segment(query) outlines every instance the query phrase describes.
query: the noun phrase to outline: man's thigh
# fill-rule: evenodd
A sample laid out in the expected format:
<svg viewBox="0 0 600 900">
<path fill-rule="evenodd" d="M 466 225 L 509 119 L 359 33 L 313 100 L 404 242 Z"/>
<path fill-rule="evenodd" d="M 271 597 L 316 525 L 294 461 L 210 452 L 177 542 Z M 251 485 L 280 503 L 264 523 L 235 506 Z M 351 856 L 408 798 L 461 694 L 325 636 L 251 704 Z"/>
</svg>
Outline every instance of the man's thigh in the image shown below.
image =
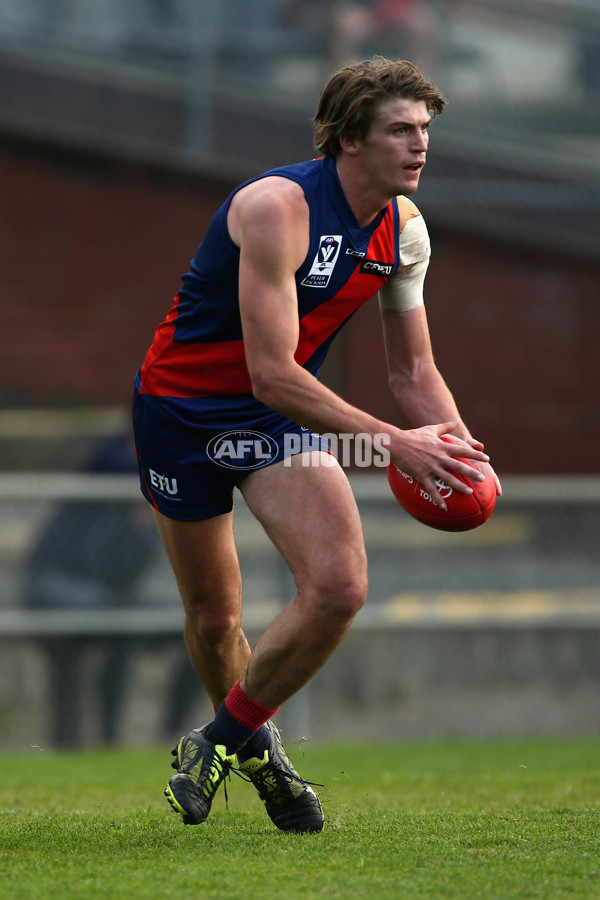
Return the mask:
<svg viewBox="0 0 600 900">
<path fill-rule="evenodd" d="M 299 587 L 305 577 L 313 582 L 336 577 L 336 573 L 343 573 L 345 579 L 366 577 L 366 558 L 362 528 L 358 509 L 348 479 L 335 458 L 325 453 L 317 451 L 313 453 L 301 453 L 251 474 L 240 484 L 240 489 L 249 507 L 289 565 Z"/>
<path fill-rule="evenodd" d="M 232 525 L 232 512 L 196 522 L 187 522 L 169 518 L 154 510 L 154 516 L 161 539 L 175 575 L 185 608 L 190 613 L 209 607 L 222 614 L 228 610 L 235 615 L 241 604 L 241 578 Z"/>
</svg>

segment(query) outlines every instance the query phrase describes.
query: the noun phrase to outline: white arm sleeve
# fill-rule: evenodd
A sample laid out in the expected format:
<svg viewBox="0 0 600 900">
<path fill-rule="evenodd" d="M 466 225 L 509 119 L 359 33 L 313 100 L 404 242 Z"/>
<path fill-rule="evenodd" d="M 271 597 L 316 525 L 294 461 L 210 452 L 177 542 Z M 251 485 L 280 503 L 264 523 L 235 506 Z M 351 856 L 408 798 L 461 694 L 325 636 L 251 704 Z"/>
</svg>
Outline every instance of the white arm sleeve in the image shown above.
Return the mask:
<svg viewBox="0 0 600 900">
<path fill-rule="evenodd" d="M 408 311 L 424 304 L 423 287 L 430 256 L 430 247 L 429 236 L 422 216 L 418 215 L 408 220 L 400 236 L 400 268 L 379 291 L 379 304 L 381 310 L 392 311 Z"/>
</svg>

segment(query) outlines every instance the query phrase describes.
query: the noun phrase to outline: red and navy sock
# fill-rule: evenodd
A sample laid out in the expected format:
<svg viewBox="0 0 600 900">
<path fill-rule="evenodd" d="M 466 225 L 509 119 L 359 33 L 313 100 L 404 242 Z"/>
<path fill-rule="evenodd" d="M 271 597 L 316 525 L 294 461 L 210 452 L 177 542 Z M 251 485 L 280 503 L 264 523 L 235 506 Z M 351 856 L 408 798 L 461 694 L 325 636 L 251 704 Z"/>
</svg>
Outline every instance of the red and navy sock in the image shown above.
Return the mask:
<svg viewBox="0 0 600 900">
<path fill-rule="evenodd" d="M 226 746 L 228 754 L 235 753 L 250 742 L 250 753 L 246 758 L 255 755 L 261 756 L 266 748 L 266 741 L 260 739 L 259 731 L 267 720 L 271 718 L 277 711 L 278 707 L 271 709 L 263 706 L 255 701 L 242 690 L 238 681 L 231 690 L 217 711 L 215 718 L 205 733 L 206 737 L 213 743 Z M 259 752 L 263 744 L 264 748 Z"/>
</svg>

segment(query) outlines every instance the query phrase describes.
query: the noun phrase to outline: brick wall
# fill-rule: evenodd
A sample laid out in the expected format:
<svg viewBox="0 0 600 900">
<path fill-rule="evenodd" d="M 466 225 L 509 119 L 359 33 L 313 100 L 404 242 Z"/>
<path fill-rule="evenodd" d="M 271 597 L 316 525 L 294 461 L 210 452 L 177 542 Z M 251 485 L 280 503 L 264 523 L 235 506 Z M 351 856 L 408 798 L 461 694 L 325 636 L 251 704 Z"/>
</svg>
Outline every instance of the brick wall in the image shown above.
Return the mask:
<svg viewBox="0 0 600 900">
<path fill-rule="evenodd" d="M 233 185 L 59 153 L 0 141 L 0 285 L 2 292 L 3 352 L 0 356 L 0 399 L 9 405 L 123 404 L 129 401 L 133 375 L 214 211 Z M 596 472 L 600 429 L 595 350 L 600 340 L 600 319 L 597 301 L 600 265 L 513 247 L 430 227 L 435 251 L 427 281 L 427 305 L 437 360 L 472 430 L 485 441 L 502 472 Z M 325 373 L 348 400 L 390 420 L 397 418 L 387 387 L 380 328 L 375 303 L 359 311 L 340 338 Z"/>
<path fill-rule="evenodd" d="M 0 145 L 0 194 L 2 201 L 0 240 L 4 349 L 0 361 L 0 393 L 10 404 L 107 404 L 129 402 L 133 376 L 151 340 L 157 322 L 163 318 L 218 202 L 224 197 L 225 187 L 121 165 L 59 155 L 54 158 L 32 148 Z"/>
<path fill-rule="evenodd" d="M 436 361 L 454 393 L 460 409 L 472 432 L 485 442 L 499 471 L 518 473 L 597 473 L 600 459 L 600 404 L 598 400 L 597 347 L 600 341 L 600 314 L 597 307 L 600 290 L 600 265 L 582 260 L 564 258 L 431 228 L 433 255 L 426 283 L 426 302 Z M 388 390 L 381 331 L 376 308 L 362 308 L 341 338 L 343 345 L 339 350 L 346 393 L 359 405 L 367 405 L 380 416 L 395 422 L 396 410 Z"/>
</svg>

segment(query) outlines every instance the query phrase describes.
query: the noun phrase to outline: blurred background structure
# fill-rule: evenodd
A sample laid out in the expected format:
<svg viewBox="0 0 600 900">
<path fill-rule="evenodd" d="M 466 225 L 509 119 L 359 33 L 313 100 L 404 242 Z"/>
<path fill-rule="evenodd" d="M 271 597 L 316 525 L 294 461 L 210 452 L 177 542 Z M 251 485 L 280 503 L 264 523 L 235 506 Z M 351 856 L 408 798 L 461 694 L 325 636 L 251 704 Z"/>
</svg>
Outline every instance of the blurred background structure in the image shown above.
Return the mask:
<svg viewBox="0 0 600 900">
<path fill-rule="evenodd" d="M 189 688 L 176 588 L 160 547 L 140 547 L 122 522 L 150 517 L 131 473 L 90 471 L 90 455 L 107 436 L 125 431 L 133 375 L 215 209 L 237 183 L 268 168 L 312 157 L 312 118 L 320 86 L 341 63 L 377 53 L 413 59 L 442 88 L 450 104 L 433 126 L 428 162 L 416 200 L 432 234 L 433 255 L 426 286 L 426 300 L 437 359 L 473 432 L 484 441 L 505 483 L 505 496 L 489 524 L 467 536 L 443 535 L 412 522 L 395 504 L 381 471 L 351 474 L 363 513 L 371 567 L 371 597 L 343 646 L 314 682 L 287 706 L 288 732 L 318 737 L 350 736 L 363 727 L 378 727 L 383 736 L 595 733 L 600 712 L 600 478 L 600 411 L 597 364 L 600 328 L 600 2 L 591 0 L 201 0 L 3 0 L 0 10 L 0 271 L 2 322 L 0 388 L 0 746 L 60 745 L 45 648 L 86 646 L 77 669 L 81 708 L 75 742 L 159 740 L 211 714 L 202 689 Z M 323 378 L 351 402 L 397 422 L 387 385 L 376 304 L 366 304 L 337 340 Z M 55 608 L 29 596 L 35 547 L 53 529 L 57 533 L 56 560 L 83 555 L 74 536 L 88 535 L 86 574 L 128 575 L 118 600 L 79 607 Z M 247 626 L 251 637 L 291 595 L 288 575 L 240 500 L 237 533 L 245 580 Z M 116 725 L 108 730 L 94 683 L 107 683 L 101 655 L 117 641 L 127 645 Z M 90 507 L 106 529 L 89 529 Z M 136 578 L 127 568 L 137 554 Z"/>
</svg>

